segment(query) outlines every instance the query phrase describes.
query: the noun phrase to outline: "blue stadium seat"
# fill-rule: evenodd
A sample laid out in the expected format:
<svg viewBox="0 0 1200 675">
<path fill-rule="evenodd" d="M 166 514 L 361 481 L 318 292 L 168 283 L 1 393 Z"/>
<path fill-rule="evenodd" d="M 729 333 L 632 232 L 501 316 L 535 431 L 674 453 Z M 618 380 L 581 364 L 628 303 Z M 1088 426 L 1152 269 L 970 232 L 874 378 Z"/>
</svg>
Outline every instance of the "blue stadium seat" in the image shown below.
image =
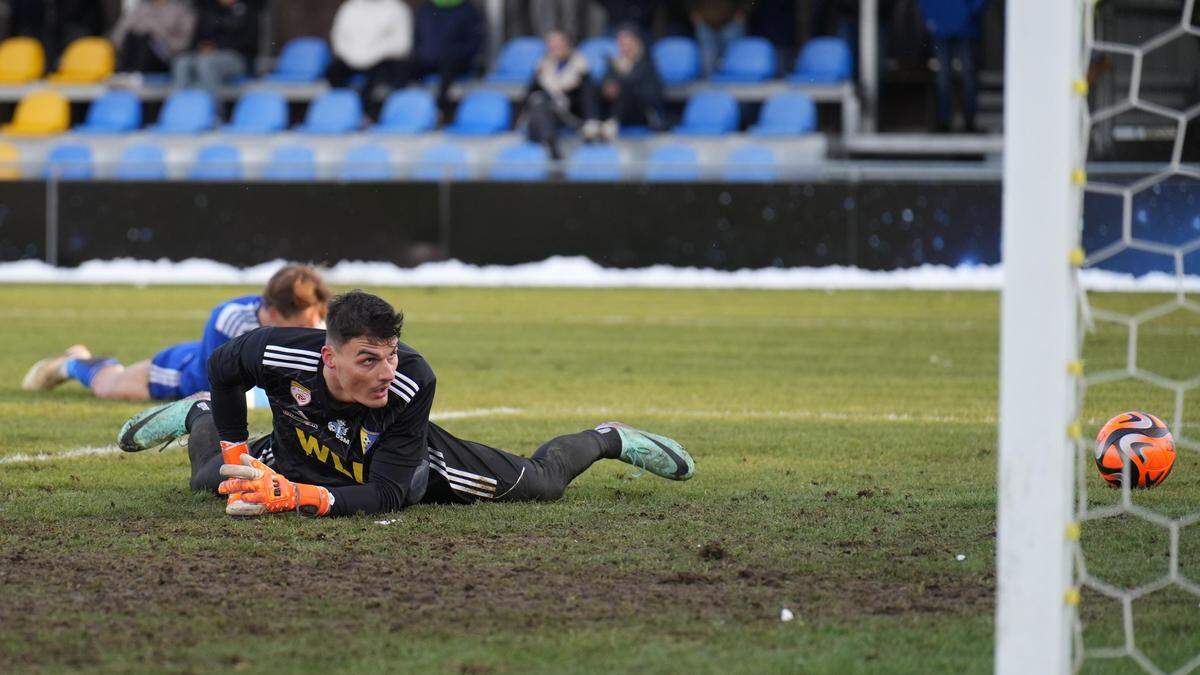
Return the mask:
<svg viewBox="0 0 1200 675">
<path fill-rule="evenodd" d="M 296 128 L 297 132 L 307 134 L 342 134 L 354 132 L 361 126 L 363 114 L 361 100 L 357 93 L 349 89 L 333 89 L 323 94 L 309 105 L 304 122 Z"/>
<path fill-rule="evenodd" d="M 768 182 L 778 179 L 778 165 L 774 151 L 769 147 L 761 145 L 747 145 L 738 148 L 731 152 L 727 158 L 723 176 L 725 180 L 735 182 Z"/>
<path fill-rule="evenodd" d="M 293 38 L 285 44 L 275 65 L 274 71 L 264 78 L 269 81 L 289 83 L 305 83 L 317 81 L 322 78 L 331 60 L 330 48 L 324 39 L 316 37 Z"/>
<path fill-rule="evenodd" d="M 733 41 L 728 45 L 718 68 L 711 79 L 717 82 L 759 82 L 773 78 L 776 71 L 776 60 L 775 49 L 769 40 L 761 37 L 746 37 Z"/>
<path fill-rule="evenodd" d="M 166 162 L 166 154 L 164 148 L 154 144 L 142 143 L 128 146 L 121 151 L 115 170 L 115 178 L 122 180 L 165 180 L 168 176 Z"/>
<path fill-rule="evenodd" d="M 507 97 L 499 92 L 487 90 L 476 90 L 467 95 L 458 105 L 453 123 L 445 130 L 453 135 L 474 136 L 495 135 L 507 130 L 511 125 L 511 106 Z"/>
<path fill-rule="evenodd" d="M 574 152 L 568 160 L 565 172 L 566 179 L 573 181 L 616 181 L 621 179 L 623 175 L 619 151 L 611 145 L 594 144 L 582 146 Z"/>
<path fill-rule="evenodd" d="M 810 96 L 801 92 L 782 92 L 773 95 L 766 100 L 760 113 L 758 123 L 749 129 L 750 134 L 758 136 L 792 136 L 810 133 L 816 129 L 816 107 Z"/>
<path fill-rule="evenodd" d="M 735 98 L 727 93 L 714 90 L 697 92 L 688 101 L 685 107 L 682 121 L 672 132 L 678 135 L 701 136 L 716 136 L 728 134 L 737 130 L 740 120 L 739 106 Z"/>
<path fill-rule="evenodd" d="M 213 144 L 201 147 L 197 153 L 195 161 L 189 173 L 189 178 L 196 180 L 221 181 L 233 181 L 242 179 L 241 155 L 237 147 L 226 144 Z"/>
<path fill-rule="evenodd" d="M 608 60 L 617 54 L 616 39 L 608 37 L 593 37 L 585 40 L 579 45 L 578 49 L 587 59 L 589 63 L 591 76 L 594 81 L 599 82 L 603 77 L 607 68 Z"/>
<path fill-rule="evenodd" d="M 113 90 L 105 93 L 90 104 L 85 121 L 74 129 L 75 133 L 96 134 L 114 134 L 130 132 L 140 128 L 142 119 L 141 103 L 137 96 L 127 91 Z"/>
<path fill-rule="evenodd" d="M 521 142 L 502 148 L 495 157 L 489 172 L 490 177 L 495 180 L 526 181 L 544 180 L 549 175 L 549 158 L 545 147 L 539 144 Z"/>
<path fill-rule="evenodd" d="M 545 47 L 543 39 L 532 37 L 519 37 L 511 40 L 503 46 L 491 70 L 485 77 L 486 81 L 492 83 L 515 84 L 525 84 L 530 81 L 536 68 L 537 63 L 545 53 Z"/>
<path fill-rule="evenodd" d="M 212 95 L 206 91 L 198 89 L 175 90 L 167 99 L 162 108 L 156 125 L 150 127 L 150 131 L 165 134 L 196 134 L 213 129 L 216 123 L 216 103 Z"/>
<path fill-rule="evenodd" d="M 382 108 L 378 123 L 370 130 L 374 132 L 392 134 L 403 134 L 407 135 L 423 133 L 435 129 L 437 121 L 437 109 L 432 95 L 424 89 L 409 88 L 389 95 Z"/>
<path fill-rule="evenodd" d="M 287 102 L 279 92 L 265 91 L 251 91 L 241 96 L 235 105 L 230 122 L 223 130 L 228 133 L 249 134 L 270 134 L 286 129 L 288 121 Z"/>
<path fill-rule="evenodd" d="M 699 50 L 694 40 L 686 37 L 667 37 L 657 41 L 652 48 L 652 58 L 665 85 L 676 85 L 685 83 L 695 80 L 700 75 L 700 57 Z"/>
<path fill-rule="evenodd" d="M 282 181 L 311 181 L 317 179 L 317 170 L 315 154 L 313 150 L 306 146 L 295 144 L 277 146 L 272 151 L 263 170 L 263 178 L 267 180 Z"/>
<path fill-rule="evenodd" d="M 694 148 L 680 144 L 669 144 L 660 146 L 652 152 L 647 162 L 645 174 L 645 178 L 650 181 L 691 181 L 700 179 L 700 172 L 698 154 Z"/>
<path fill-rule="evenodd" d="M 464 147 L 452 144 L 442 144 L 425 148 L 420 155 L 413 171 L 413 178 L 420 180 L 464 179 L 470 177 L 470 171 L 468 155 Z"/>
<path fill-rule="evenodd" d="M 391 179 L 393 175 L 389 152 L 386 147 L 375 144 L 367 144 L 351 148 L 346 154 L 338 175 L 341 180 L 348 181 L 378 181 Z"/>
<path fill-rule="evenodd" d="M 789 78 L 792 82 L 815 84 L 836 83 L 851 79 L 853 71 L 853 59 L 851 49 L 844 39 L 834 37 L 817 37 L 811 39 L 806 43 L 797 57 L 795 71 Z"/>
<path fill-rule="evenodd" d="M 47 178 L 54 176 L 62 179 L 73 180 L 84 180 L 93 178 L 94 174 L 93 157 L 90 146 L 81 144 L 65 143 L 53 147 L 46 156 L 46 162 L 43 175 Z"/>
</svg>

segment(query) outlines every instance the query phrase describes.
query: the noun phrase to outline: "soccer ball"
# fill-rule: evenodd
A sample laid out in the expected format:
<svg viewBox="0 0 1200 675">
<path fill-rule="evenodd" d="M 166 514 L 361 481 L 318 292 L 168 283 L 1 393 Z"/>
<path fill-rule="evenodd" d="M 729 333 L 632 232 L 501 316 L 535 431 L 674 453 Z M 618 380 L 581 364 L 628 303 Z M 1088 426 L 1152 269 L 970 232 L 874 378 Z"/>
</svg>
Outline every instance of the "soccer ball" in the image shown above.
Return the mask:
<svg viewBox="0 0 1200 675">
<path fill-rule="evenodd" d="M 1096 441 L 1095 461 L 1101 476 L 1113 487 L 1121 487 L 1123 476 L 1123 463 L 1128 460 L 1131 488 L 1150 488 L 1161 484 L 1171 472 L 1176 456 L 1173 438 L 1167 426 L 1157 416 L 1141 411 L 1131 411 L 1114 416 L 1101 428 Z"/>
</svg>

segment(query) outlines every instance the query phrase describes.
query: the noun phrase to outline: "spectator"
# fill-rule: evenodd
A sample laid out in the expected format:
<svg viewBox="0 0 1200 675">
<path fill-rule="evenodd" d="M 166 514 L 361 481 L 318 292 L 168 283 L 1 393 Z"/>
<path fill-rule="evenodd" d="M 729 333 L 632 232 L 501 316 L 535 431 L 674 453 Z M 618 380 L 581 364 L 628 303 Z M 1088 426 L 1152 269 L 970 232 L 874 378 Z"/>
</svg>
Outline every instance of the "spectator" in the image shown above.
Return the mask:
<svg viewBox="0 0 1200 675">
<path fill-rule="evenodd" d="M 651 34 L 657 10 L 663 4 L 663 0 L 600 0 L 600 4 L 607 13 L 608 26 L 622 28 L 634 28 L 640 38 Z"/>
<path fill-rule="evenodd" d="M 563 30 L 548 32 L 545 39 L 547 52 L 538 64 L 525 101 L 528 139 L 532 142 L 546 144 L 552 159 L 562 159 L 558 144 L 558 133 L 561 126 L 578 129 L 585 119 L 595 119 L 595 98 L 590 80 L 590 67 L 586 58 L 575 50 L 570 38 Z"/>
<path fill-rule="evenodd" d="M 256 55 L 258 40 L 259 2 L 251 0 L 197 0 L 197 24 L 192 51 L 177 55 L 172 65 L 173 82 L 176 87 L 200 87 L 215 93 L 221 86 L 245 76 Z"/>
<path fill-rule="evenodd" d="M 326 73 L 327 78 L 334 87 L 345 87 L 357 76 L 362 75 L 364 80 L 360 93 L 365 109 L 375 88 L 380 85 L 391 86 L 396 79 L 400 61 L 408 57 L 412 47 L 413 22 L 411 10 L 402 0 L 346 0 L 337 10 L 331 32 L 331 41 L 334 58 Z"/>
<path fill-rule="evenodd" d="M 975 121 L 977 106 L 977 77 L 974 54 L 979 34 L 981 19 L 989 0 L 919 0 L 926 27 L 932 37 L 934 58 L 937 64 L 935 83 L 937 100 L 935 131 L 950 131 L 953 114 L 953 92 L 952 69 L 954 60 L 958 59 L 962 81 L 962 112 L 966 132 L 977 132 Z"/>
<path fill-rule="evenodd" d="M 432 0 L 423 4 L 417 9 L 413 54 L 409 59 L 400 63 L 398 69 L 397 85 L 402 86 L 431 74 L 439 75 L 438 105 L 444 109 L 448 101 L 448 92 L 455 79 L 470 72 L 483 44 L 484 38 L 484 21 L 482 15 L 470 0 Z"/>
<path fill-rule="evenodd" d="M 589 3 L 585 0 L 511 0 L 506 2 L 507 20 L 512 35 L 546 35 L 553 31 L 564 31 L 569 35 L 582 35 Z"/>
<path fill-rule="evenodd" d="M 621 125 L 644 125 L 656 130 L 664 129 L 662 81 L 652 60 L 647 54 L 636 25 L 619 29 L 617 36 L 618 54 L 610 60 L 600 88 L 598 111 L 606 117 L 602 125 L 592 119 L 583 126 L 584 139 L 593 140 L 598 136 L 614 141 Z"/>
<path fill-rule="evenodd" d="M 196 17 L 192 7 L 179 0 L 142 0 L 136 7 L 122 15 L 112 33 L 112 40 L 117 49 L 117 72 L 131 75 L 150 72 L 155 73 L 169 72 L 171 61 L 191 44 Z"/>
<path fill-rule="evenodd" d="M 746 3 L 742 0 L 690 0 L 689 5 L 689 15 L 700 51 L 705 77 L 710 76 L 716 69 L 718 62 L 730 42 L 745 36 L 746 32 Z"/>
</svg>

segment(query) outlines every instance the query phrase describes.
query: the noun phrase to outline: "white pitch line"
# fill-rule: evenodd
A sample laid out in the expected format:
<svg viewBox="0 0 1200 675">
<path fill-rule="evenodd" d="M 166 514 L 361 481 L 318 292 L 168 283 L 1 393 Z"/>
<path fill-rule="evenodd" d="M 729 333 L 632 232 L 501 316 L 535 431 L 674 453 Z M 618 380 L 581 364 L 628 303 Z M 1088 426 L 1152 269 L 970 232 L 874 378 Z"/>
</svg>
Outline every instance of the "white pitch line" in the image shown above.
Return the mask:
<svg viewBox="0 0 1200 675">
<path fill-rule="evenodd" d="M 89 456 L 99 456 L 123 454 L 122 450 L 114 444 L 107 446 L 87 446 L 59 452 L 23 453 L 0 457 L 0 464 L 25 463 L 34 463 Z M 434 421 L 460 419 L 506 415 L 513 415 L 521 413 L 522 409 L 507 407 L 495 407 L 435 412 L 431 414 L 430 419 Z"/>
<path fill-rule="evenodd" d="M 598 417 L 647 415 L 651 416 L 702 419 L 780 419 L 883 422 L 995 424 L 997 419 L 993 416 L 920 415 L 890 411 L 866 412 L 846 412 L 803 410 L 720 410 L 657 408 L 653 407 L 625 408 L 597 407 L 593 408 L 582 407 L 578 408 L 527 408 L 521 413 L 526 416 L 549 415 L 593 416 Z"/>
</svg>

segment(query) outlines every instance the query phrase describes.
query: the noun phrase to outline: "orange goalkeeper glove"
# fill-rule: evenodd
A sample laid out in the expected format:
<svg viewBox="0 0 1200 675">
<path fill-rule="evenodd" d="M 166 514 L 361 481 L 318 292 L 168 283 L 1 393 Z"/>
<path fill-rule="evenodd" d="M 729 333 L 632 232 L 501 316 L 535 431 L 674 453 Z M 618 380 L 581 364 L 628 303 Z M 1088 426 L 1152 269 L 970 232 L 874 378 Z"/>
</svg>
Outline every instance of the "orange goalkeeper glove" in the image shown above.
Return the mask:
<svg viewBox="0 0 1200 675">
<path fill-rule="evenodd" d="M 223 460 L 223 464 L 231 464 L 236 465 L 241 463 L 241 455 L 249 453 L 248 445 L 246 441 L 236 442 L 220 441 L 220 446 Z"/>
<path fill-rule="evenodd" d="M 219 485 L 218 492 L 231 496 L 226 508 L 226 514 L 237 516 L 254 516 L 293 510 L 303 515 L 323 516 L 328 514 L 333 504 L 333 498 L 329 490 L 323 487 L 292 482 L 263 463 L 247 454 L 242 454 L 238 464 L 223 464 L 219 474 L 228 478 Z"/>
</svg>

